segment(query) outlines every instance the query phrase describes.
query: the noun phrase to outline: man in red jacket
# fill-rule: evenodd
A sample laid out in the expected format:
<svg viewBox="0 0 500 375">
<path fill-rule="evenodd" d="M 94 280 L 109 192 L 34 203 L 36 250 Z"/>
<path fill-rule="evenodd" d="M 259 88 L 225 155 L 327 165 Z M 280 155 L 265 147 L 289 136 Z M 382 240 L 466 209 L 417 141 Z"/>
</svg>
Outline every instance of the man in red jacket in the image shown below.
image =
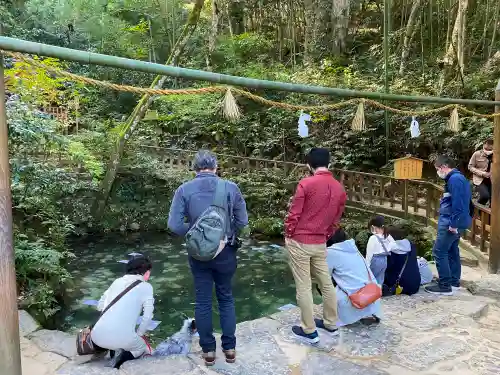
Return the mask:
<svg viewBox="0 0 500 375">
<path fill-rule="evenodd" d="M 316 327 L 324 329 L 330 332 L 335 332 L 337 318 L 335 289 L 332 283 L 326 260 L 326 243 L 338 226 L 345 207 L 346 195 L 344 188 L 332 175 L 328 168 L 330 161 L 330 154 L 328 150 L 323 148 L 313 148 L 307 156 L 307 163 L 312 175 L 301 180 L 298 185 L 285 222 L 285 239 L 286 247 L 289 257 L 289 263 L 295 280 L 297 296 L 297 302 L 301 310 L 301 327 L 295 325 L 292 329 L 294 334 L 311 343 L 316 343 L 320 340 Z M 318 282 L 323 296 L 323 319 L 314 319 L 313 312 L 312 282 L 311 276 Z"/>
</svg>

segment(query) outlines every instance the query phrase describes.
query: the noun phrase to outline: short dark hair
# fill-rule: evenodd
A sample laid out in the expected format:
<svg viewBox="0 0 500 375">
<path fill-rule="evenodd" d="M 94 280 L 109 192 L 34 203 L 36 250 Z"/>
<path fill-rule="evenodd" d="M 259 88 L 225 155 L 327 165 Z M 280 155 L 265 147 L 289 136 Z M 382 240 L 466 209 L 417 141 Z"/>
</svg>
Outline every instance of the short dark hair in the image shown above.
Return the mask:
<svg viewBox="0 0 500 375">
<path fill-rule="evenodd" d="M 342 228 L 339 228 L 330 238 L 327 242 L 327 247 L 329 247 L 333 245 L 334 244 L 343 242 L 347 240 L 348 238 L 347 234 L 345 232 Z"/>
<path fill-rule="evenodd" d="M 407 237 L 405 231 L 401 228 L 393 226 L 389 226 L 387 230 L 389 234 L 393 237 L 394 240 L 402 240 L 406 238 Z"/>
<path fill-rule="evenodd" d="M 447 155 L 439 155 L 436 159 L 434 163 L 435 166 L 437 167 L 446 166 L 450 168 L 454 168 L 456 165 L 454 159 Z"/>
<path fill-rule="evenodd" d="M 152 269 L 152 264 L 150 260 L 147 256 L 141 255 L 137 256 L 135 256 L 127 263 L 126 268 L 126 274 L 133 275 L 143 275 L 148 271 Z"/>
<path fill-rule="evenodd" d="M 321 167 L 325 167 L 326 169 L 330 163 L 330 152 L 325 148 L 312 148 L 306 157 L 307 164 L 309 164 L 311 168 L 316 169 Z"/>
<path fill-rule="evenodd" d="M 491 139 L 486 139 L 483 144 L 484 145 L 488 145 L 493 146 L 494 142 L 493 139 L 489 138 Z"/>
</svg>

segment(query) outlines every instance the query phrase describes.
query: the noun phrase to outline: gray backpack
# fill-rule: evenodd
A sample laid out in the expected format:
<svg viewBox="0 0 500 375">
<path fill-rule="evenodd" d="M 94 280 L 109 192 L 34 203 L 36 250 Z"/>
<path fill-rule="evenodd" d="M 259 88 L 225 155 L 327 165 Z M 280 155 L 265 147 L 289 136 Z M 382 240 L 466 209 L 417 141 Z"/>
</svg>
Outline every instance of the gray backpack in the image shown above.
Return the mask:
<svg viewBox="0 0 500 375">
<path fill-rule="evenodd" d="M 222 179 L 218 179 L 213 203 L 202 213 L 187 233 L 185 237 L 188 254 L 195 259 L 201 261 L 209 261 L 215 258 L 227 241 L 226 233 L 230 225 L 230 220 L 228 212 L 229 204 L 226 204 L 227 188 L 226 182 Z"/>
</svg>

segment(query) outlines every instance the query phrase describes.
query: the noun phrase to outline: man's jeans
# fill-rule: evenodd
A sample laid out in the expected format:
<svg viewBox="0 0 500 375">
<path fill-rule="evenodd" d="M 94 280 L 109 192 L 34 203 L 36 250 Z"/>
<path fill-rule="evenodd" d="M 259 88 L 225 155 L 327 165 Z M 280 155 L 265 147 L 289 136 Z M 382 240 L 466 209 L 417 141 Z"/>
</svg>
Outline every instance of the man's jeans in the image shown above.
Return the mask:
<svg viewBox="0 0 500 375">
<path fill-rule="evenodd" d="M 439 275 L 439 285 L 441 288 L 448 289 L 452 286 L 460 286 L 461 270 L 461 266 L 459 248 L 459 243 L 461 232 L 457 233 L 453 233 L 448 230 L 448 227 L 438 227 L 438 231 L 436 240 L 434 244 L 433 255 Z"/>
<path fill-rule="evenodd" d="M 213 335 L 212 314 L 212 296 L 214 283 L 219 307 L 220 319 L 220 323 L 222 330 L 222 348 L 225 350 L 235 349 L 236 345 L 236 339 L 235 334 L 236 326 L 235 307 L 232 292 L 232 279 L 237 268 L 236 249 L 227 245 L 217 257 L 211 261 L 205 262 L 196 260 L 190 257 L 189 260 L 192 273 L 194 277 L 194 281 L 196 292 L 196 296 L 195 317 L 197 329 L 200 337 L 199 343 L 204 353 L 216 351 L 216 341 Z"/>
</svg>

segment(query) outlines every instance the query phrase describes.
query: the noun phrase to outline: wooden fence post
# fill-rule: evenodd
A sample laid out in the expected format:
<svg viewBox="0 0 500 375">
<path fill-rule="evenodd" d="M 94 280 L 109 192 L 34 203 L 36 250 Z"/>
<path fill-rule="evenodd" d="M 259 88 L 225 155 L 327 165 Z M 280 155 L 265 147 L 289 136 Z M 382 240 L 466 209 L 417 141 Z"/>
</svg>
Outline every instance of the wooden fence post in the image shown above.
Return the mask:
<svg viewBox="0 0 500 375">
<path fill-rule="evenodd" d="M 496 274 L 498 271 L 500 263 L 500 117 L 494 117 L 494 153 L 492 167 L 492 186 L 491 209 L 491 234 L 488 269 L 490 273 Z M 500 79 L 495 92 L 495 101 L 500 100 Z M 500 113 L 500 106 L 495 106 L 495 113 Z"/>
<path fill-rule="evenodd" d="M 16 280 L 13 245 L 12 218 L 8 140 L 5 100 L 5 87 L 3 67 L 3 55 L 0 51 L 0 315 L 3 321 L 0 325 L 0 366 L 2 375 L 21 375 L 20 343 L 18 317 Z"/>
</svg>

